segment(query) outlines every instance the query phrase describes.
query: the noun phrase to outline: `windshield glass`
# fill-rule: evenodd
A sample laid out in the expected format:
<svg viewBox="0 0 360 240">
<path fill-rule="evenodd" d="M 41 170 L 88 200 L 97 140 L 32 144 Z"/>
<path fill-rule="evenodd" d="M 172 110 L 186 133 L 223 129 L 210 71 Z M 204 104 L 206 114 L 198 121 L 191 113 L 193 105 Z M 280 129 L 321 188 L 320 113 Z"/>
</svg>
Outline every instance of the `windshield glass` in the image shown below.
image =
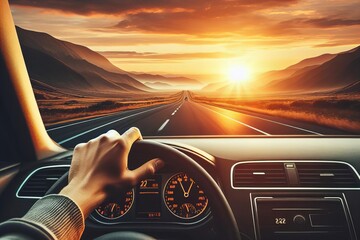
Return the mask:
<svg viewBox="0 0 360 240">
<path fill-rule="evenodd" d="M 72 147 L 111 129 L 117 130 L 122 133 L 131 126 L 137 126 L 145 136 L 244 135 L 355 135 L 360 133 L 360 49 L 359 44 L 360 20 L 358 0 L 342 1 L 289 0 L 283 1 L 231 1 L 225 0 L 195 1 L 191 0 L 175 1 L 32 1 L 12 0 L 11 6 L 22 50 L 37 102 L 49 135 L 57 142 L 67 147 Z"/>
</svg>

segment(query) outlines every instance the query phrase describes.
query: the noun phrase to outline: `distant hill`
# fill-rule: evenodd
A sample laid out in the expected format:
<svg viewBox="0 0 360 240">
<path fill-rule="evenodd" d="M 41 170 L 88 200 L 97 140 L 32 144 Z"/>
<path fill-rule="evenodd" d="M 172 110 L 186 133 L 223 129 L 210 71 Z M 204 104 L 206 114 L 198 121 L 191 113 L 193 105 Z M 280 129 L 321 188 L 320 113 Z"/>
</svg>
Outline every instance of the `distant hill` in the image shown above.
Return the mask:
<svg viewBox="0 0 360 240">
<path fill-rule="evenodd" d="M 105 57 L 83 46 L 60 40 L 53 37 L 48 34 L 26 30 L 19 27 L 16 27 L 22 50 L 29 74 L 31 79 L 35 79 L 40 82 L 67 92 L 78 92 L 95 94 L 100 91 L 112 93 L 131 92 L 142 92 L 151 90 L 152 89 L 130 76 L 124 71 L 111 64 Z"/>
<path fill-rule="evenodd" d="M 269 83 L 266 87 L 267 90 L 276 91 L 293 91 L 302 92 L 325 91 L 334 90 L 348 87 L 360 80 L 360 46 L 349 51 L 343 52 L 338 54 L 333 58 L 331 60 L 327 61 L 320 65 L 306 70 L 294 75 L 277 81 L 275 80 Z"/>
<path fill-rule="evenodd" d="M 112 64 L 103 56 L 97 53 L 86 47 L 57 39 L 47 33 L 31 31 L 32 30 L 26 30 L 16 26 L 17 33 L 21 44 L 35 49 L 42 52 L 50 55 L 57 59 L 64 61 L 71 59 L 86 59 L 90 63 L 97 66 L 102 68 L 108 71 L 120 73 L 127 73 Z"/>
<path fill-rule="evenodd" d="M 345 93 L 349 94 L 360 93 L 360 45 L 359 47 L 343 52 L 336 54 L 327 54 L 305 59 L 282 70 L 271 71 L 260 75 L 251 85 L 251 90 L 246 91 L 244 89 L 242 93 L 261 90 L 265 93 L 307 93 L 312 92 Z M 201 91 L 206 92 L 219 92 L 231 94 L 235 91 L 233 86 L 229 83 L 225 82 L 214 82 L 205 86 Z"/>
<path fill-rule="evenodd" d="M 285 79 L 293 75 L 297 75 L 305 71 L 309 70 L 318 66 L 336 57 L 336 54 L 325 54 L 311 58 L 307 58 L 282 70 L 278 70 L 270 71 L 260 75 L 258 78 L 257 82 L 259 86 L 263 86 L 273 81 L 279 81 L 283 79 Z"/>
<path fill-rule="evenodd" d="M 330 54 L 326 53 L 328 54 L 322 54 L 322 55 L 310 58 L 307 58 L 295 64 L 288 67 L 287 69 L 301 69 L 305 67 L 313 66 L 317 66 L 322 64 L 332 59 L 338 55 L 336 54 Z"/>
<path fill-rule="evenodd" d="M 142 82 L 155 82 L 169 84 L 175 86 L 184 86 L 191 85 L 195 86 L 202 85 L 202 83 L 197 80 L 185 77 L 168 77 L 156 74 L 138 73 L 131 73 L 130 76 L 131 76 Z"/>
<path fill-rule="evenodd" d="M 206 86 L 201 89 L 201 91 L 207 92 L 211 92 L 216 91 L 219 89 L 224 87 L 228 85 L 228 83 L 223 81 L 219 81 L 221 82 L 215 82 L 207 84 Z"/>
<path fill-rule="evenodd" d="M 163 90 L 173 89 L 175 87 L 170 84 L 165 83 L 161 82 L 144 82 L 144 84 L 154 89 Z"/>
<path fill-rule="evenodd" d="M 267 72 L 262 74 L 257 77 L 256 81 L 253 82 L 254 88 L 262 88 L 270 83 L 273 84 L 280 82 L 285 79 L 289 78 L 291 76 L 295 76 L 314 68 L 324 63 L 325 62 L 330 60 L 336 56 L 336 54 L 324 54 L 319 56 L 305 59 L 299 62 L 284 69 L 280 70 L 275 70 Z M 229 83 L 225 81 L 220 81 L 218 82 L 209 83 L 209 84 L 202 88 L 202 91 L 207 92 L 217 92 L 215 91 L 224 92 L 229 92 L 230 94 L 234 91 L 234 87 Z"/>
</svg>

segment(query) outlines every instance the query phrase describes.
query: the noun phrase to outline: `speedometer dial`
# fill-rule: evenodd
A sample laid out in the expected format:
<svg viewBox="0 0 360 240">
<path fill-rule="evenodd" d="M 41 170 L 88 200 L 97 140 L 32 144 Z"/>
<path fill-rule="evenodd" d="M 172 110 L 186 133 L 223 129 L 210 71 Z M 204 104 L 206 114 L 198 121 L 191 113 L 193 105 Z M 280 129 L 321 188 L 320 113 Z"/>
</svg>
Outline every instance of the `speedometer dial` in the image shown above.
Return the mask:
<svg viewBox="0 0 360 240">
<path fill-rule="evenodd" d="M 203 213 L 207 207 L 208 203 L 208 199 L 204 192 L 196 182 L 189 176 L 185 173 L 179 173 L 172 176 L 168 181 L 165 187 L 164 192 L 164 200 L 167 207 L 174 215 L 180 218 L 185 219 L 191 219 L 196 217 Z"/>
<path fill-rule="evenodd" d="M 132 205 L 134 201 L 134 190 L 132 189 L 111 200 L 104 203 L 98 207 L 97 207 L 95 211 L 102 217 L 106 219 L 113 220 L 119 218 L 123 216 L 128 212 Z"/>
</svg>

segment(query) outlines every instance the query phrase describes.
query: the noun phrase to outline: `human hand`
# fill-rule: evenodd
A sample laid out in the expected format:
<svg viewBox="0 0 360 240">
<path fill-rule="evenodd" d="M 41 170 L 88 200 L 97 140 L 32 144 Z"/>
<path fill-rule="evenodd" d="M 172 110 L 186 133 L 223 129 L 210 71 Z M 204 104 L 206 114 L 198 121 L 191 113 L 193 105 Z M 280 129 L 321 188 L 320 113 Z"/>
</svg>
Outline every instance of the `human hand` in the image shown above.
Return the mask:
<svg viewBox="0 0 360 240">
<path fill-rule="evenodd" d="M 153 174 L 164 165 L 163 161 L 159 159 L 154 159 L 149 161 L 135 170 L 128 170 L 128 157 L 132 144 L 136 141 L 143 138 L 138 128 L 131 128 L 121 135 L 115 130 L 111 130 L 88 142 L 79 144 L 75 147 L 72 161 L 69 173 L 69 184 L 59 193 L 72 199 L 81 209 L 85 218 L 92 212 L 94 208 L 101 204 L 112 192 L 122 190 L 135 185 L 141 180 Z"/>
</svg>

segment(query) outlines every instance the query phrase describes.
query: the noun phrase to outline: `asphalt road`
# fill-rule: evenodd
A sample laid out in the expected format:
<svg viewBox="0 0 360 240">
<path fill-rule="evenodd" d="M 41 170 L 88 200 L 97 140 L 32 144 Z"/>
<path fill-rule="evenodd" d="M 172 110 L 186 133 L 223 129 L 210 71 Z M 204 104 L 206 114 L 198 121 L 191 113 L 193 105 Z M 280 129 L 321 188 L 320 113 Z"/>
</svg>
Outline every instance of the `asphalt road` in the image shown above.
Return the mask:
<svg viewBox="0 0 360 240">
<path fill-rule="evenodd" d="M 196 135 L 304 135 L 327 135 L 348 134 L 338 130 L 307 123 L 271 116 L 249 112 L 237 112 L 204 104 L 193 102 L 186 92 L 181 99 L 174 103 L 120 112 L 115 114 L 62 124 L 54 125 L 47 129 L 50 136 L 57 142 L 66 147 L 73 147 L 78 143 L 87 141 L 111 129 L 114 129 L 121 133 L 133 126 L 138 127 L 144 136 L 173 136 Z"/>
</svg>

